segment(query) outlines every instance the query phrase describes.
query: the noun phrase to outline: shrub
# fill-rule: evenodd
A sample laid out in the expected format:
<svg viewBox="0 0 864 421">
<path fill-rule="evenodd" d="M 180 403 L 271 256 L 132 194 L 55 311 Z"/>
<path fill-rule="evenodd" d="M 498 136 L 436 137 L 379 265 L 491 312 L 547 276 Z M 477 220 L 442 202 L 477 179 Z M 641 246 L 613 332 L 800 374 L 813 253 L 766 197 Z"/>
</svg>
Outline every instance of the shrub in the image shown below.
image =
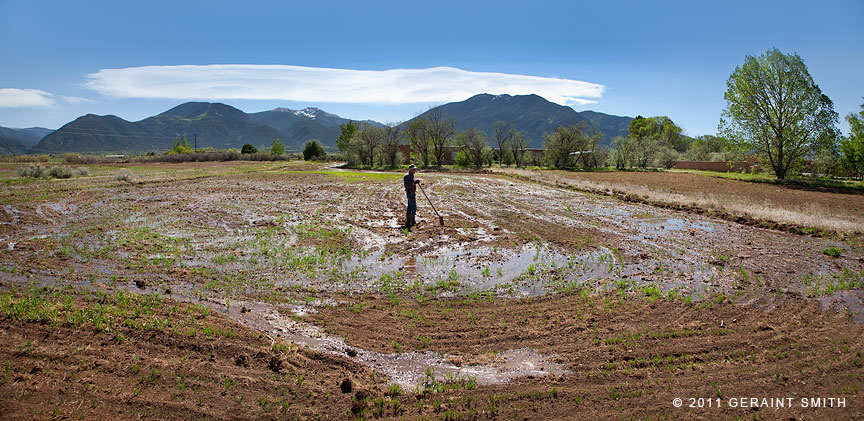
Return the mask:
<svg viewBox="0 0 864 421">
<path fill-rule="evenodd" d="M 271 147 L 271 154 L 276 155 L 284 155 L 285 153 L 285 147 L 283 143 L 282 143 L 280 139 L 276 139 L 272 142 Z"/>
<path fill-rule="evenodd" d="M 841 256 L 843 251 L 842 249 L 833 246 L 828 248 L 827 248 L 822 251 L 823 254 L 836 258 Z"/>
<path fill-rule="evenodd" d="M 76 170 L 76 174 L 80 176 L 85 176 L 89 174 L 89 169 L 86 167 L 78 167 Z"/>
<path fill-rule="evenodd" d="M 120 157 L 109 157 L 97 155 L 86 155 L 68 154 L 64 156 L 64 162 L 68 164 L 95 164 L 116 163 L 122 160 Z"/>
<path fill-rule="evenodd" d="M 17 173 L 18 177 L 40 178 L 45 175 L 45 168 L 40 165 L 32 165 L 32 164 L 25 167 L 18 168 Z"/>
<path fill-rule="evenodd" d="M 135 177 L 134 176 L 128 169 L 124 168 L 123 168 L 115 175 L 114 180 L 117 181 L 122 181 L 131 183 L 135 181 Z"/>
<path fill-rule="evenodd" d="M 172 150 L 168 152 L 170 153 L 183 154 L 192 153 L 193 151 L 190 146 L 185 136 L 182 136 L 174 139 Z"/>
<path fill-rule="evenodd" d="M 467 152 L 460 150 L 455 155 L 454 159 L 456 166 L 465 168 L 466 167 L 470 167 L 472 164 L 471 158 Z"/>
<path fill-rule="evenodd" d="M 72 171 L 68 167 L 64 166 L 54 166 L 48 171 L 49 176 L 56 178 L 66 179 L 72 177 Z"/>
<path fill-rule="evenodd" d="M 303 156 L 306 161 L 324 158 L 326 155 L 321 144 L 318 140 L 314 139 L 310 139 L 304 144 L 303 151 Z"/>
<path fill-rule="evenodd" d="M 249 154 L 258 153 L 258 149 L 254 146 L 250 144 L 244 144 L 241 149 L 241 153 L 244 154 Z"/>
<path fill-rule="evenodd" d="M 671 169 L 680 160 L 681 156 L 678 152 L 671 148 L 665 146 L 658 149 L 655 159 L 656 157 L 656 166 L 661 167 L 667 169 Z"/>
<path fill-rule="evenodd" d="M 29 163 L 48 162 L 50 158 L 50 155 L 45 154 L 41 155 L 6 155 L 0 156 L 0 161 L 4 162 L 23 163 Z"/>
</svg>

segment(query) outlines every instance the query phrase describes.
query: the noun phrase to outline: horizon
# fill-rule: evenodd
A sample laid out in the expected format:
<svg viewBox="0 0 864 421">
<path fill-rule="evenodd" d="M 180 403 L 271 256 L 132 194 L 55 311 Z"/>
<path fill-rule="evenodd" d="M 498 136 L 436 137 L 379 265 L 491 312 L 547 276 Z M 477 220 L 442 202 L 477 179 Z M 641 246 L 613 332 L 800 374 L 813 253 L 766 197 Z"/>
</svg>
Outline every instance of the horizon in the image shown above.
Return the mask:
<svg viewBox="0 0 864 421">
<path fill-rule="evenodd" d="M 760 55 L 772 47 L 801 56 L 817 84 L 834 103 L 843 133 L 849 133 L 844 116 L 859 110 L 864 94 L 864 83 L 855 71 L 864 65 L 860 47 L 864 31 L 854 18 L 864 15 L 864 3 L 849 0 L 816 6 L 806 2 L 765 2 L 750 6 L 743 17 L 737 10 L 744 2 L 715 5 L 674 1 L 649 9 L 629 0 L 602 4 L 545 2 L 528 6 L 513 2 L 441 3 L 432 11 L 410 4 L 383 1 L 366 8 L 348 2 L 324 9 L 315 5 L 256 2 L 247 7 L 224 2 L 207 9 L 192 3 L 178 5 L 161 2 L 138 4 L 94 3 L 85 8 L 63 2 L 49 2 L 53 12 L 45 15 L 46 5 L 19 1 L 0 1 L 0 55 L 13 65 L 0 68 L 0 126 L 58 128 L 86 114 L 113 115 L 135 122 L 190 101 L 221 102 L 250 113 L 280 108 L 301 109 L 313 107 L 356 121 L 403 122 L 434 106 L 460 101 L 477 94 L 534 94 L 579 112 L 590 111 L 625 117 L 667 115 L 691 137 L 717 133 L 727 78 L 747 55 Z"/>
</svg>

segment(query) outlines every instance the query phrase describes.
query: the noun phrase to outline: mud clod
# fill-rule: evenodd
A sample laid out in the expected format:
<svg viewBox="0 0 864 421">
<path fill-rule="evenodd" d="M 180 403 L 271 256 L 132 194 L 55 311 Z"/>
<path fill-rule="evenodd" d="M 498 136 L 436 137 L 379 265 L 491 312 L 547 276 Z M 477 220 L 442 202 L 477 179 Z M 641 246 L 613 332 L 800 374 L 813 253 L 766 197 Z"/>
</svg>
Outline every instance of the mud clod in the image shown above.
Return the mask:
<svg viewBox="0 0 864 421">
<path fill-rule="evenodd" d="M 249 358 L 244 354 L 240 354 L 235 357 L 235 364 L 238 366 L 244 367 L 248 367 Z"/>
<path fill-rule="evenodd" d="M 279 373 L 282 369 L 284 365 L 283 359 L 281 357 L 277 356 L 272 356 L 269 361 L 268 364 L 268 368 L 272 371 L 276 373 Z"/>
<path fill-rule="evenodd" d="M 341 382 L 340 387 L 340 389 L 343 394 L 351 393 L 353 390 L 353 384 L 351 380 L 352 379 L 346 378 Z"/>
</svg>

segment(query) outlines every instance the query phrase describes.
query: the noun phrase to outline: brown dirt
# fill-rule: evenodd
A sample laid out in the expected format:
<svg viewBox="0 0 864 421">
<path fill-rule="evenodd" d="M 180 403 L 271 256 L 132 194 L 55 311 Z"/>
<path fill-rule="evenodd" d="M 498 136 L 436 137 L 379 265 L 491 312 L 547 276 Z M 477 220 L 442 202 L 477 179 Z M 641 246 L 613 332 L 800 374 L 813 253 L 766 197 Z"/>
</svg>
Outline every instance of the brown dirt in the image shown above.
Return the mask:
<svg viewBox="0 0 864 421">
<path fill-rule="evenodd" d="M 194 337 L 168 331 L 149 332 L 120 328 L 109 333 L 89 327 L 76 329 L 48 324 L 23 322 L 0 316 L 0 370 L 0 419 L 55 419 L 60 418 L 147 419 L 261 419 L 308 418 L 341 419 L 350 416 L 355 394 L 359 389 L 382 395 L 369 370 L 352 361 L 279 342 L 285 349 L 280 351 L 271 349 L 271 340 L 217 314 L 201 315 L 188 304 L 176 304 L 180 310 L 169 317 L 187 315 L 197 325 L 236 332 L 236 337 L 214 336 L 208 339 L 200 332 Z M 352 379 L 352 393 L 342 393 L 340 386 L 345 379 Z M 155 317 L 168 317 L 164 310 L 156 310 Z M 118 334 L 128 339 L 117 342 Z"/>
<path fill-rule="evenodd" d="M 531 179 L 547 180 L 553 183 L 567 185 L 567 180 L 581 180 L 596 183 L 602 183 L 623 192 L 636 188 L 647 188 L 653 191 L 678 194 L 695 198 L 710 198 L 722 204 L 727 202 L 754 204 L 781 210 L 786 209 L 812 215 L 822 215 L 861 223 L 861 209 L 864 209 L 864 192 L 855 190 L 845 190 L 809 188 L 796 185 L 784 185 L 734 180 L 697 174 L 674 172 L 602 172 L 535 171 L 533 172 L 514 172 L 518 174 L 528 174 Z M 748 225 L 755 225 L 801 233 L 805 225 L 799 224 L 777 223 L 777 221 L 761 221 L 733 212 L 727 219 Z M 701 210 L 698 206 L 690 210 Z M 688 205 L 680 209 L 688 210 Z M 632 199 L 638 199 L 635 194 Z"/>
<path fill-rule="evenodd" d="M 817 305 L 794 299 L 767 311 L 725 302 L 694 305 L 660 300 L 653 302 L 631 298 L 571 295 L 522 300 L 478 299 L 405 300 L 398 304 L 373 296 L 349 298 L 366 306 L 359 312 L 351 305 L 321 308 L 310 320 L 347 339 L 349 345 L 391 353 L 394 340 L 407 350 L 429 350 L 456 355 L 454 363 L 467 365 L 494 361 L 496 352 L 529 347 L 551 357 L 571 372 L 563 376 L 520 379 L 509 384 L 417 396 L 426 406 L 413 412 L 441 418 L 443 410 L 434 410 L 434 400 L 446 401 L 452 419 L 490 415 L 490 400 L 500 399 L 494 414 L 503 419 L 581 419 L 746 418 L 815 418 L 858 419 L 864 416 L 861 381 L 864 370 L 864 329 L 844 316 L 822 313 Z M 795 407 L 780 410 L 728 408 L 730 397 L 794 397 Z M 800 408 L 800 397 L 845 397 L 846 408 L 818 409 Z M 684 398 L 719 398 L 723 408 L 673 408 L 674 397 Z"/>
<path fill-rule="evenodd" d="M 688 195 L 709 193 L 719 197 L 727 197 L 735 200 L 756 203 L 764 203 L 774 207 L 797 207 L 805 204 L 816 207 L 827 214 L 859 216 L 864 206 L 864 191 L 850 191 L 846 193 L 814 191 L 791 186 L 739 181 L 695 174 L 670 172 L 589 172 L 585 173 L 569 173 L 571 176 L 592 181 L 645 186 L 655 189 Z M 566 173 L 556 171 L 555 174 L 560 175 Z"/>
</svg>

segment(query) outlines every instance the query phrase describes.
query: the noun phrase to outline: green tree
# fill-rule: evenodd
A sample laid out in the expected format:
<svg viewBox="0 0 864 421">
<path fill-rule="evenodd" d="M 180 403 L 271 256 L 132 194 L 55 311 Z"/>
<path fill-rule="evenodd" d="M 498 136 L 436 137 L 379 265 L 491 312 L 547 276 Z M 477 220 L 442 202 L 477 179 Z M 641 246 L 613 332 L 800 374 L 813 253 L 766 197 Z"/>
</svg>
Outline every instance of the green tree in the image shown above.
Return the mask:
<svg viewBox="0 0 864 421">
<path fill-rule="evenodd" d="M 303 156 L 305 161 L 308 161 L 323 158 L 327 155 L 326 154 L 321 143 L 316 139 L 311 139 L 304 143 L 303 150 Z"/>
<path fill-rule="evenodd" d="M 186 139 L 185 135 L 174 139 L 173 146 L 170 152 L 173 153 L 185 154 L 192 153 L 193 151 L 190 146 L 187 139 Z"/>
<path fill-rule="evenodd" d="M 573 159 L 583 152 L 588 142 L 588 138 L 585 133 L 583 126 L 572 124 L 567 126 L 559 125 L 553 133 L 546 135 L 544 143 L 546 150 L 546 159 L 549 165 L 561 169 L 566 169 L 573 168 L 578 159 Z"/>
<path fill-rule="evenodd" d="M 814 150 L 819 139 L 825 137 L 826 132 L 835 131 L 838 117 L 829 98 L 823 94 L 810 75 L 804 62 L 797 54 L 787 55 L 775 48 L 757 57 L 746 56 L 744 64 L 736 68 L 727 81 L 727 89 L 724 95 L 727 105 L 722 114 L 720 132 L 732 141 L 736 148 L 756 154 L 770 165 L 778 179 L 785 179 L 791 169 L 801 164 L 805 156 Z"/>
<path fill-rule="evenodd" d="M 271 146 L 271 153 L 274 155 L 284 155 L 285 153 L 285 147 L 281 141 L 280 139 L 276 139 L 272 141 Z"/>
<path fill-rule="evenodd" d="M 858 115 L 851 113 L 845 117 L 850 126 L 850 135 L 841 141 L 839 150 L 843 167 L 850 173 L 857 177 L 864 175 L 864 104 L 862 104 Z"/>
<path fill-rule="evenodd" d="M 349 120 L 348 124 L 340 124 L 340 134 L 337 139 L 337 146 L 339 151 L 346 154 L 350 152 L 350 148 L 351 142 L 356 133 L 357 129 L 353 122 Z"/>
<path fill-rule="evenodd" d="M 611 146 L 612 146 L 611 159 L 612 162 L 618 170 L 623 170 L 629 167 L 632 157 L 632 143 L 627 141 L 629 139 L 622 136 L 618 136 L 612 139 Z"/>
<path fill-rule="evenodd" d="M 709 161 L 716 157 L 729 152 L 728 144 L 728 140 L 722 137 L 711 135 L 702 135 L 697 137 L 691 142 L 686 151 L 685 157 L 690 160 L 699 161 Z M 722 157 L 725 161 L 725 156 Z"/>
<path fill-rule="evenodd" d="M 258 149 L 254 146 L 250 144 L 247 143 L 242 146 L 241 150 L 241 154 L 247 154 L 258 153 Z"/>
<path fill-rule="evenodd" d="M 466 131 L 457 135 L 457 142 L 468 156 L 476 168 L 481 168 L 484 163 L 485 154 L 484 153 L 487 146 L 486 137 L 486 133 L 473 128 L 468 128 Z"/>
</svg>

